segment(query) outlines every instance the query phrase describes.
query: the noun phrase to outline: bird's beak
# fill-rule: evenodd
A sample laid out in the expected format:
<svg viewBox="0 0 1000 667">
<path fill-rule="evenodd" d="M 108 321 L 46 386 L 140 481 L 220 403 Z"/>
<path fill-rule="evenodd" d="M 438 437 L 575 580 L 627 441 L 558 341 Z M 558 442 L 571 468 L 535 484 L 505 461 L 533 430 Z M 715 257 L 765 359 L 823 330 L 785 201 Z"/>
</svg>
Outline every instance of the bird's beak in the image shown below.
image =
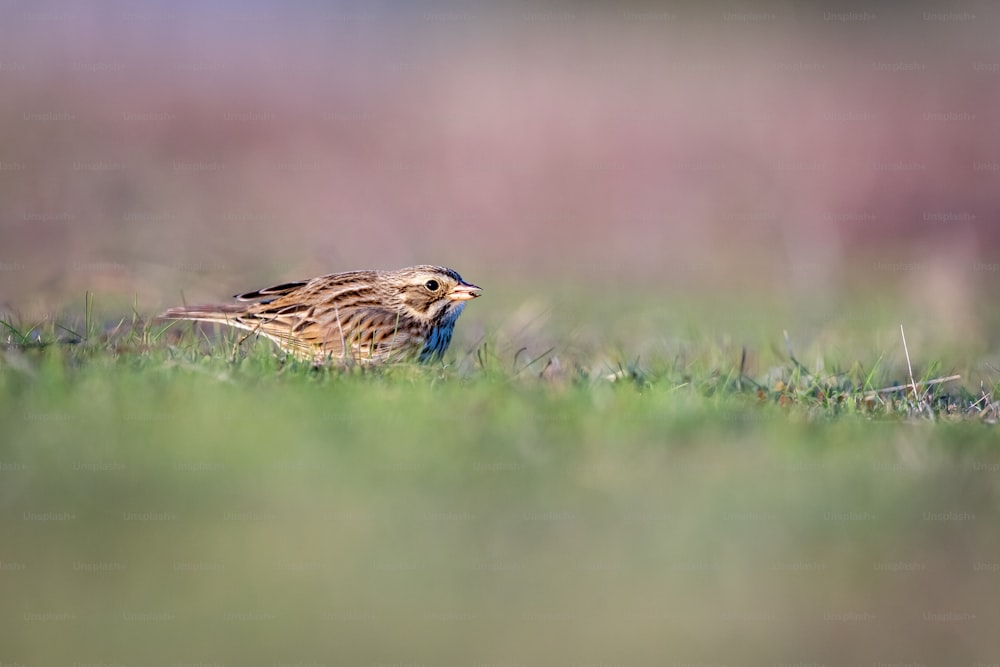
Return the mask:
<svg viewBox="0 0 1000 667">
<path fill-rule="evenodd" d="M 461 301 L 470 300 L 480 296 L 481 288 L 463 281 L 450 291 L 448 295 L 449 300 Z"/>
</svg>

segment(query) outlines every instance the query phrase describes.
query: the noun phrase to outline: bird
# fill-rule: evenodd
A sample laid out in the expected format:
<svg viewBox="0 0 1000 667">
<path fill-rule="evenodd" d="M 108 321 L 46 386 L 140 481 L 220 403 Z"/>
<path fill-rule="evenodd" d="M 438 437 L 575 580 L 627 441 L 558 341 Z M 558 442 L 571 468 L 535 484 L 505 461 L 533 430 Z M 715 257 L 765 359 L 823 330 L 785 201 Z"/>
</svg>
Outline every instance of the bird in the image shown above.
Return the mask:
<svg viewBox="0 0 1000 667">
<path fill-rule="evenodd" d="M 366 365 L 397 361 L 431 362 L 440 360 L 449 347 L 455 323 L 468 301 L 481 295 L 482 288 L 465 281 L 454 269 L 432 265 L 419 265 L 391 271 L 363 270 L 334 273 L 305 280 L 294 281 L 235 295 L 236 304 L 183 306 L 169 309 L 157 317 L 164 320 L 194 320 L 227 325 L 266 337 L 287 353 L 317 365 L 356 363 Z"/>
</svg>

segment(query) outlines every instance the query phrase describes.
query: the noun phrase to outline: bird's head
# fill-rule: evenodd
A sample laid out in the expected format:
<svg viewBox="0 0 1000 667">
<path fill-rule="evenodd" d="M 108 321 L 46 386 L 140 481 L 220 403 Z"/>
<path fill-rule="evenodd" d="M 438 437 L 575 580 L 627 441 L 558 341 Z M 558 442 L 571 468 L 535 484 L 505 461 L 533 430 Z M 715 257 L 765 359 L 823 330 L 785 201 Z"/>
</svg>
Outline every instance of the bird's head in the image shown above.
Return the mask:
<svg viewBox="0 0 1000 667">
<path fill-rule="evenodd" d="M 428 265 L 420 265 L 391 272 L 389 276 L 393 291 L 395 291 L 404 312 L 421 320 L 436 322 L 443 319 L 458 317 L 467 301 L 480 296 L 481 288 L 464 281 L 456 271 L 443 267 Z"/>
</svg>

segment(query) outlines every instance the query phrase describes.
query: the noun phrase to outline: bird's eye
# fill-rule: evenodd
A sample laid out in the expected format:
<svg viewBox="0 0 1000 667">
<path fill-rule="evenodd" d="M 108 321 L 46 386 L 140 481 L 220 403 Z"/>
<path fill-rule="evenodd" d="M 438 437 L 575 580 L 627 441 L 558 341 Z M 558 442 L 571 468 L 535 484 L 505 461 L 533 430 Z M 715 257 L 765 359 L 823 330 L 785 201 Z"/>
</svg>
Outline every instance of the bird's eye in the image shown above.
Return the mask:
<svg viewBox="0 0 1000 667">
<path fill-rule="evenodd" d="M 428 290 L 433 292 L 439 290 L 439 285 L 438 281 L 432 279 L 425 282 L 425 286 Z"/>
</svg>

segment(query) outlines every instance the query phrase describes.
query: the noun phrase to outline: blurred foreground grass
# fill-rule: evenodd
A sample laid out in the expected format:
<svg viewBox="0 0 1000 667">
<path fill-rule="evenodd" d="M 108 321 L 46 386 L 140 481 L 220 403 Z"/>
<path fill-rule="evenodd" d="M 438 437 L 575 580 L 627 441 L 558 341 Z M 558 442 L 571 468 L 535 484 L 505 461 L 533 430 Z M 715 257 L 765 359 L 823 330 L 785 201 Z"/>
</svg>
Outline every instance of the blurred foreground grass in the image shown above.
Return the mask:
<svg viewBox="0 0 1000 667">
<path fill-rule="evenodd" d="M 669 374 L 551 385 L 493 366 L 471 370 L 401 367 L 383 371 L 338 373 L 278 363 L 266 345 L 231 363 L 223 343 L 206 359 L 189 347 L 113 353 L 86 345 L 6 350 L 0 372 L 0 662 L 26 664 L 361 664 L 365 665 L 960 664 L 997 661 L 995 596 L 1000 585 L 1000 463 L 994 428 L 971 420 L 942 424 L 871 420 L 860 410 L 833 411 L 759 400 L 755 392 L 709 391 L 710 373 L 685 384 Z"/>
</svg>

